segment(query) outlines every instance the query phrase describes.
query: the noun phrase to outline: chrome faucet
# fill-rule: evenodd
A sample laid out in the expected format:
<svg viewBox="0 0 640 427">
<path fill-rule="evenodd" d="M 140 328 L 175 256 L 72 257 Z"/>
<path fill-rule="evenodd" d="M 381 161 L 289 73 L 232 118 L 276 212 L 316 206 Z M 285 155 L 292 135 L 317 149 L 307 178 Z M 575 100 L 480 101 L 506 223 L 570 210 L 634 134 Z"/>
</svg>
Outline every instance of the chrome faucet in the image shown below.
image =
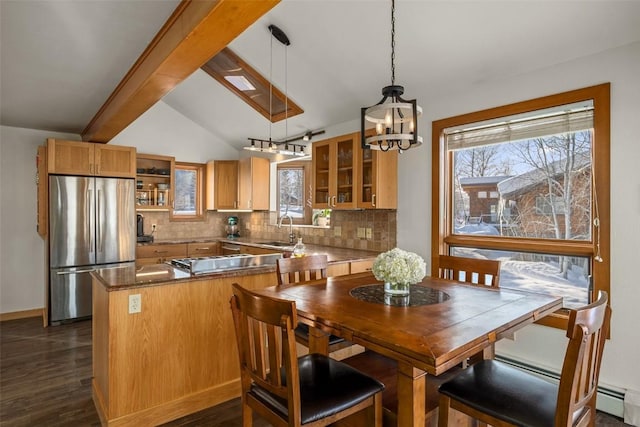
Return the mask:
<svg viewBox="0 0 640 427">
<path fill-rule="evenodd" d="M 280 217 L 278 225 L 278 229 L 282 227 L 282 223 L 284 218 L 288 218 L 289 220 L 289 240 L 290 244 L 294 244 L 296 235 L 293 232 L 293 221 L 291 215 L 287 214 L 285 214 Z"/>
</svg>

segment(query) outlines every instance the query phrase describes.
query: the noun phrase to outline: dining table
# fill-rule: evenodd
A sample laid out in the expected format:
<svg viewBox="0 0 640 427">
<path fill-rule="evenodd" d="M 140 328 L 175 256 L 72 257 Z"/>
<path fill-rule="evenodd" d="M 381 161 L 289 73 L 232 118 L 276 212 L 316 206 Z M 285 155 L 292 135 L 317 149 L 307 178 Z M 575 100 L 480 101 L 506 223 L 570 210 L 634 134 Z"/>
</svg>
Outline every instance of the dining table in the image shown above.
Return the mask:
<svg viewBox="0 0 640 427">
<path fill-rule="evenodd" d="M 554 296 L 506 288 L 492 288 L 426 276 L 420 283 L 411 286 L 409 296 L 390 296 L 384 293 L 384 284 L 376 279 L 370 271 L 291 285 L 267 287 L 256 292 L 273 297 L 295 301 L 298 321 L 310 326 L 309 351 L 327 354 L 329 334 L 336 335 L 397 362 L 397 426 L 425 426 L 426 375 L 438 376 L 465 362 L 471 357 L 479 353 L 485 358 L 493 358 L 494 343 L 505 337 L 513 337 L 514 332 L 562 308 L 562 298 Z"/>
</svg>

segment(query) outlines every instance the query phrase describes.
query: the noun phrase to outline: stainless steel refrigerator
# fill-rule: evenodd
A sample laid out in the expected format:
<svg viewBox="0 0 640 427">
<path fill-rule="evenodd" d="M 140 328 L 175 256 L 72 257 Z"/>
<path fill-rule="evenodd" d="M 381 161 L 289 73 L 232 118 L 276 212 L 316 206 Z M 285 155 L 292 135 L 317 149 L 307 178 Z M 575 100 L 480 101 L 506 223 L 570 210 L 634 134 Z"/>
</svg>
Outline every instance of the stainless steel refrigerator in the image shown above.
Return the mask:
<svg viewBox="0 0 640 427">
<path fill-rule="evenodd" d="M 49 283 L 50 313 L 50 324 L 90 317 L 92 312 L 92 291 L 90 272 L 98 268 L 119 268 L 134 265 L 136 240 L 135 195 L 134 179 L 68 176 L 50 175 L 49 180 L 49 255 L 50 277 Z"/>
</svg>

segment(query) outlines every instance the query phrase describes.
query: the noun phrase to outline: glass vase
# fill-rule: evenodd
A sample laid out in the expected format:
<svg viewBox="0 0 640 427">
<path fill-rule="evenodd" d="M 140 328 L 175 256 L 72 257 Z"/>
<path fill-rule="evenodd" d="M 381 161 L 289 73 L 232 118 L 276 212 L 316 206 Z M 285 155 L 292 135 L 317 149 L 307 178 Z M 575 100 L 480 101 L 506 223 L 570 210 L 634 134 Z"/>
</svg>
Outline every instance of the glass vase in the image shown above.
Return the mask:
<svg viewBox="0 0 640 427">
<path fill-rule="evenodd" d="M 406 283 L 397 283 L 385 282 L 384 287 L 384 291 L 385 295 L 396 296 L 408 296 L 410 292 L 410 284 Z"/>
</svg>

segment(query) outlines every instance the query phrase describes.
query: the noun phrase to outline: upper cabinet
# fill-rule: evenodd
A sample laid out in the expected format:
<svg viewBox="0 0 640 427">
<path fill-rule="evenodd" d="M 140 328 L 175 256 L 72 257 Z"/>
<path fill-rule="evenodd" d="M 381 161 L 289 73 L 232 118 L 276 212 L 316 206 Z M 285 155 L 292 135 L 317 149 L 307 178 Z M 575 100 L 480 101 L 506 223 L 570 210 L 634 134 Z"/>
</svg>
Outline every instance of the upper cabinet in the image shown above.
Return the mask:
<svg viewBox="0 0 640 427">
<path fill-rule="evenodd" d="M 207 162 L 206 181 L 206 210 L 229 209 L 238 209 L 238 172 L 239 166 L 237 160 L 216 160 Z"/>
<path fill-rule="evenodd" d="M 397 209 L 397 167 L 398 155 L 397 151 L 381 152 L 373 150 L 365 150 L 361 149 L 360 132 L 342 136 L 314 143 L 312 148 L 313 192 L 313 207 L 317 209 L 329 208 L 334 209 Z"/>
<path fill-rule="evenodd" d="M 52 139 L 47 139 L 47 154 L 48 172 L 55 174 L 99 176 L 134 178 L 136 173 L 136 148 L 114 145 Z"/>
<path fill-rule="evenodd" d="M 265 210 L 269 210 L 270 170 L 270 163 L 269 159 L 257 157 L 242 158 L 239 162 L 239 181 L 238 194 L 239 200 L 238 209 Z"/>
<path fill-rule="evenodd" d="M 351 209 L 356 208 L 356 200 L 355 196 L 357 172 L 356 168 L 359 146 L 358 133 L 354 133 L 314 143 L 312 147 L 313 193 L 313 207 L 317 209 Z"/>
<path fill-rule="evenodd" d="M 357 208 L 372 209 L 393 209 L 397 208 L 397 173 L 398 151 L 394 150 L 385 152 L 367 149 L 358 149 L 358 176 L 357 185 L 358 189 L 357 204 Z"/>
<path fill-rule="evenodd" d="M 136 177 L 136 206 L 137 210 L 169 210 L 173 204 L 174 196 L 174 191 L 175 161 L 174 157 L 139 153 L 137 156 Z"/>
<path fill-rule="evenodd" d="M 215 160 L 207 163 L 206 194 L 206 210 L 269 210 L 269 186 L 270 161 L 265 158 L 251 157 L 238 160 Z"/>
</svg>

